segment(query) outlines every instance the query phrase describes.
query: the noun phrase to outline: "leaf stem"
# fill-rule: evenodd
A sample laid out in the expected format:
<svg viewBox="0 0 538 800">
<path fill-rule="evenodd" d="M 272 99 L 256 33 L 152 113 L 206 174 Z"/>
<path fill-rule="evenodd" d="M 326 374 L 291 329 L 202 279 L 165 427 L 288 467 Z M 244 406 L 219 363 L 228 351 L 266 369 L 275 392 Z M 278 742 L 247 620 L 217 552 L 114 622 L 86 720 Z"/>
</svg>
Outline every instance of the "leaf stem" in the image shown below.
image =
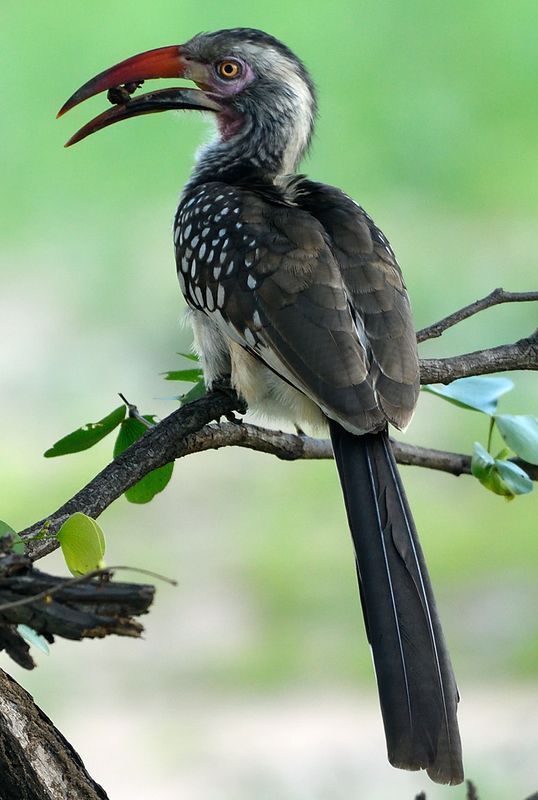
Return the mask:
<svg viewBox="0 0 538 800">
<path fill-rule="evenodd" d="M 495 418 L 493 415 L 490 417 L 490 421 L 488 435 L 487 447 L 488 453 L 492 454 L 491 453 L 491 449 L 492 437 L 495 424 Z"/>
</svg>

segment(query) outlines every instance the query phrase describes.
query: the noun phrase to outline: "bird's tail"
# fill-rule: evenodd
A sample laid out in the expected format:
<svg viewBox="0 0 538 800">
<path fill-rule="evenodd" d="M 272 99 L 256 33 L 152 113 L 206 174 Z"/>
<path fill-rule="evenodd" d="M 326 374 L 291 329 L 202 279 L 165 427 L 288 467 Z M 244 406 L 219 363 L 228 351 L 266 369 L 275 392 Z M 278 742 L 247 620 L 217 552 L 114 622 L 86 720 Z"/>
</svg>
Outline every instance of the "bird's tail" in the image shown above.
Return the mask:
<svg viewBox="0 0 538 800">
<path fill-rule="evenodd" d="M 440 783 L 457 784 L 463 781 L 461 749 L 456 713 L 459 695 L 443 635 L 423 554 L 386 431 L 359 436 L 349 433 L 334 421 L 330 421 L 331 437 L 343 491 L 355 552 L 361 599 L 368 638 L 372 649 L 387 743 L 389 761 L 396 767 L 412 770 L 426 769 L 431 779 Z"/>
</svg>

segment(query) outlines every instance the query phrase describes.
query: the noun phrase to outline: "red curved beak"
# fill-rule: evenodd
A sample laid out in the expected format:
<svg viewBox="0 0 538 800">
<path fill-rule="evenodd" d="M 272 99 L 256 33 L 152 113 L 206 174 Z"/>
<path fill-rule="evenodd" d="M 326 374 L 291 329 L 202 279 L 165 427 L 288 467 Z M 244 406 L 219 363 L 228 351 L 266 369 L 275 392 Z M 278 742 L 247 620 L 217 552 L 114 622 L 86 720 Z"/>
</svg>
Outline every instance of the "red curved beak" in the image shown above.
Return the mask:
<svg viewBox="0 0 538 800">
<path fill-rule="evenodd" d="M 99 93 L 126 84 L 138 84 L 148 79 L 157 78 L 182 77 L 191 78 L 191 67 L 181 55 L 181 46 L 174 45 L 147 51 L 131 57 L 100 73 L 82 86 L 67 100 L 58 113 L 58 118 L 83 101 Z M 153 92 L 130 99 L 130 92 L 124 91 L 121 96 L 121 102 L 93 119 L 82 128 L 66 143 L 66 147 L 105 127 L 118 121 L 143 114 L 158 112 L 173 109 L 191 109 L 218 112 L 222 107 L 202 90 L 178 87 Z"/>
</svg>

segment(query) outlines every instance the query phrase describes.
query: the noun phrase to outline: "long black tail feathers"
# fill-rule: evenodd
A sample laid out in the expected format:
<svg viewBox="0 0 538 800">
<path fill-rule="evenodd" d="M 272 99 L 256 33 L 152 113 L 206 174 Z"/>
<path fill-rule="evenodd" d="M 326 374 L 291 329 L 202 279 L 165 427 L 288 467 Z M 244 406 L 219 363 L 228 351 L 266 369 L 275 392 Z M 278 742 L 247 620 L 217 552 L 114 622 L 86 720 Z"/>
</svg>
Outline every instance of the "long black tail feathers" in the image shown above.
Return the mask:
<svg viewBox="0 0 538 800">
<path fill-rule="evenodd" d="M 367 634 L 372 649 L 390 763 L 397 767 L 410 770 L 426 769 L 430 778 L 437 783 L 458 784 L 463 781 L 462 753 L 456 713 L 459 695 L 436 608 L 430 581 L 414 524 L 386 431 L 358 436 L 350 433 L 330 419 L 330 432 L 355 550 L 360 593 Z"/>
</svg>

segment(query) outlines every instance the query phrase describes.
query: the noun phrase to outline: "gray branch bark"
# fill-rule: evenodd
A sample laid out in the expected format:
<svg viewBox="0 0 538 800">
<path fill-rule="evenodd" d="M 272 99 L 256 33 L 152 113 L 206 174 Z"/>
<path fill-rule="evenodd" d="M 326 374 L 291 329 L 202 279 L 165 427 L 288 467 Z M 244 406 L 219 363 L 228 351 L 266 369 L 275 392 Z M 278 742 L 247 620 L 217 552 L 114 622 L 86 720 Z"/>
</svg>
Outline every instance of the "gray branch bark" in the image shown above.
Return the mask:
<svg viewBox="0 0 538 800">
<path fill-rule="evenodd" d="M 35 704 L 29 694 L 4 671 L 0 669 L 0 763 L 3 767 L 0 786 L 1 800 L 65 800 L 70 797 L 79 800 L 108 800 L 107 794 L 89 775 L 80 757 L 49 719 Z"/>
</svg>

